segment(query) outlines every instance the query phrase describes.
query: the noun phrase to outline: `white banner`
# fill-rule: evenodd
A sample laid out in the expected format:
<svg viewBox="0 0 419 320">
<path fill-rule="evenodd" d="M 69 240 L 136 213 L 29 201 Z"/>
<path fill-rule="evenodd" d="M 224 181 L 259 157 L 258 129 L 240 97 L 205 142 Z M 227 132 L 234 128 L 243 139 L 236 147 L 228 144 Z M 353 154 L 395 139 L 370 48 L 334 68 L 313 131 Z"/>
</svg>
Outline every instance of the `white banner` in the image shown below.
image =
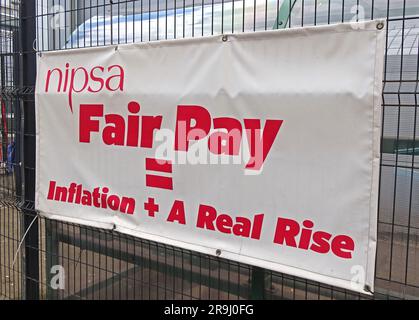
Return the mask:
<svg viewBox="0 0 419 320">
<path fill-rule="evenodd" d="M 41 215 L 49 218 L 119 231 L 124 233 L 365 293 L 373 292 L 376 243 L 381 121 L 381 99 L 385 32 L 374 21 L 363 24 L 345 24 L 278 31 L 273 31 L 54 52 L 39 54 L 36 96 L 37 120 L 37 165 L 36 206 Z"/>
</svg>

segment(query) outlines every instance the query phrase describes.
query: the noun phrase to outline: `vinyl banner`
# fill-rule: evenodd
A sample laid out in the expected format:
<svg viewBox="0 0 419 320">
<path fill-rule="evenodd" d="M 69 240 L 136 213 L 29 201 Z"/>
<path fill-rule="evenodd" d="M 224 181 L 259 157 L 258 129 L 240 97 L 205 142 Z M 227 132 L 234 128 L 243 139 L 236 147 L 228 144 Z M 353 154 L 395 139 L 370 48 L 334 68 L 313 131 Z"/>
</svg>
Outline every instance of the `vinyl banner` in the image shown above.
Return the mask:
<svg viewBox="0 0 419 320">
<path fill-rule="evenodd" d="M 373 291 L 377 225 L 377 207 L 380 151 L 381 101 L 385 29 L 382 23 L 376 21 L 363 24 L 348 24 L 165 41 L 54 52 L 39 54 L 36 94 L 37 126 L 36 209 L 47 218 L 114 230 L 127 234 L 365 293 Z"/>
</svg>

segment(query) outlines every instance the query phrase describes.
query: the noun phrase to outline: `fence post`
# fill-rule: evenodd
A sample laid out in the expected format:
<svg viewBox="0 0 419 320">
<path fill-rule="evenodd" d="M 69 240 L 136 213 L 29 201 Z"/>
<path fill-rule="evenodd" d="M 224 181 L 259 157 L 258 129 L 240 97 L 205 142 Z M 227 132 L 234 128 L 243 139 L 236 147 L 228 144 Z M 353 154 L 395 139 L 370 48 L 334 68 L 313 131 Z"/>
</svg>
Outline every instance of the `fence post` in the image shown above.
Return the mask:
<svg viewBox="0 0 419 320">
<path fill-rule="evenodd" d="M 24 204 L 22 209 L 24 217 L 24 227 L 27 231 L 37 214 L 34 209 L 35 191 L 35 152 L 36 148 L 35 125 L 35 105 L 34 98 L 32 93 L 35 85 L 36 73 L 36 53 L 33 47 L 36 37 L 36 1 L 21 1 L 20 14 L 20 68 L 25 71 L 21 73 L 20 86 L 20 97 L 23 108 L 24 121 L 22 130 L 24 135 L 23 140 L 23 155 L 22 164 L 24 172 L 23 177 L 23 196 Z M 38 221 L 36 220 L 30 228 L 25 239 L 25 256 L 24 260 L 25 280 L 25 298 L 29 300 L 35 300 L 39 299 L 39 247 Z"/>
<path fill-rule="evenodd" d="M 254 267 L 252 268 L 251 289 L 251 299 L 254 300 L 261 300 L 265 299 L 265 274 L 264 269 L 258 267 Z"/>
</svg>

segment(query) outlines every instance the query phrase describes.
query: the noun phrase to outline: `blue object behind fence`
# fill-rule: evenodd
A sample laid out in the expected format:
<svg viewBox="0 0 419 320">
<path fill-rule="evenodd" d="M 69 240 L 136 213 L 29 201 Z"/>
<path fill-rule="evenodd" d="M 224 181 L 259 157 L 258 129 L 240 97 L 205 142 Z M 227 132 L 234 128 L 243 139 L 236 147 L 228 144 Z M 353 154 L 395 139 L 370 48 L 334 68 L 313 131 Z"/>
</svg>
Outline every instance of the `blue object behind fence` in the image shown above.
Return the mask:
<svg viewBox="0 0 419 320">
<path fill-rule="evenodd" d="M 7 148 L 7 163 L 6 170 L 8 174 L 14 173 L 13 172 L 14 170 L 13 166 L 15 158 L 15 143 L 14 141 L 10 143 Z"/>
</svg>

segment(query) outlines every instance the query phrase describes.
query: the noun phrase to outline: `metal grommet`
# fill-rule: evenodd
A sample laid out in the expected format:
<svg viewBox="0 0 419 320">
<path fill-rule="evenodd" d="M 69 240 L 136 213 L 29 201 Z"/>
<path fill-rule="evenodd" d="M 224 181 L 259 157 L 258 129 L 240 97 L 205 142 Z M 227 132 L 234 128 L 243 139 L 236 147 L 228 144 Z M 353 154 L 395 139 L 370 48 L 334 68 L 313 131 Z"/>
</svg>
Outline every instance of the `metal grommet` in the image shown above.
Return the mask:
<svg viewBox="0 0 419 320">
<path fill-rule="evenodd" d="M 383 22 L 379 22 L 376 27 L 377 27 L 378 30 L 382 30 L 384 27 L 384 23 Z"/>
<path fill-rule="evenodd" d="M 282 26 L 283 25 L 283 21 L 279 21 L 278 24 L 280 26 Z"/>
<path fill-rule="evenodd" d="M 217 257 L 221 256 L 222 252 L 220 249 L 217 249 L 216 251 L 216 255 Z"/>
<path fill-rule="evenodd" d="M 222 37 L 222 41 L 225 42 L 228 40 L 228 36 L 227 35 L 223 35 Z"/>
</svg>

